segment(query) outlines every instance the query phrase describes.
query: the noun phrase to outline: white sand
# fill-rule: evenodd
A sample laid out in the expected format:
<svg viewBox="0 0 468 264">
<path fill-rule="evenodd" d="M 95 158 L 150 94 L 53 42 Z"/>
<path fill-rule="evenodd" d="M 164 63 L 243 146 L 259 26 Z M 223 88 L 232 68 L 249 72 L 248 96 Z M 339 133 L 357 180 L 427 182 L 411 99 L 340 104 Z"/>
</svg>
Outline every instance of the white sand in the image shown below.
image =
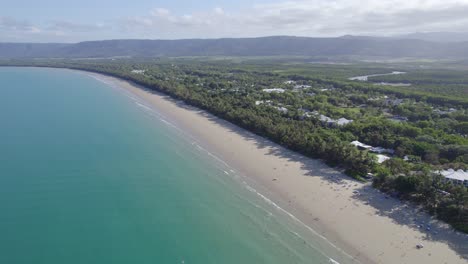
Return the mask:
<svg viewBox="0 0 468 264">
<path fill-rule="evenodd" d="M 347 253 L 354 256 L 362 263 L 410 263 L 441 264 L 468 263 L 461 255 L 468 256 L 468 236 L 451 230 L 448 226 L 432 219 L 424 213 L 417 212 L 416 208 L 404 204 L 394 199 L 389 198 L 365 184 L 353 180 L 320 161 L 307 158 L 286 149 L 205 112 L 176 101 L 164 95 L 148 91 L 131 83 L 103 75 L 91 74 L 98 78 L 117 85 L 143 100 L 193 136 L 208 150 L 215 153 L 237 170 L 256 181 L 266 190 L 269 198 L 318 232 Z M 417 227 L 415 223 L 430 223 L 430 231 Z M 416 245 L 422 243 L 424 249 L 416 249 Z M 359 190 L 359 194 L 352 193 Z"/>
</svg>

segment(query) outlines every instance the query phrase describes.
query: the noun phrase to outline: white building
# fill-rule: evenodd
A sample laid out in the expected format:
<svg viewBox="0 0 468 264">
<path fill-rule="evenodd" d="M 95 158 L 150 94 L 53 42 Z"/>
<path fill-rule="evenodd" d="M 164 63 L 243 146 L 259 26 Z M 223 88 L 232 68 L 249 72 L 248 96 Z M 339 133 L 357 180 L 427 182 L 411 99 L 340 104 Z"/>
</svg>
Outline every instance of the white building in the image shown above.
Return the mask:
<svg viewBox="0 0 468 264">
<path fill-rule="evenodd" d="M 311 88 L 311 86 L 309 85 L 296 85 L 295 84 L 294 89 L 298 89 L 296 90 L 301 89 Z"/>
<path fill-rule="evenodd" d="M 394 154 L 394 150 L 380 147 L 375 147 L 362 143 L 358 141 L 352 141 L 351 144 L 361 149 L 365 149 L 375 153 L 381 154 L 383 153 Z"/>
<path fill-rule="evenodd" d="M 388 149 L 380 147 L 373 147 L 369 150 L 376 153 L 386 153 L 393 154 L 394 152 L 394 150 L 390 149 Z"/>
<path fill-rule="evenodd" d="M 391 158 L 385 155 L 379 154 L 375 155 L 377 156 L 377 163 L 381 164 L 382 163 L 387 160 L 391 159 Z"/>
<path fill-rule="evenodd" d="M 271 93 L 284 93 L 285 91 L 284 89 L 280 88 L 273 88 L 269 89 L 263 89 L 264 92 Z"/>
<path fill-rule="evenodd" d="M 434 109 L 433 112 L 440 115 L 447 114 L 449 114 L 457 111 L 456 109 L 452 108 L 451 108 L 446 111 L 438 109 Z"/>
<path fill-rule="evenodd" d="M 340 126 L 346 125 L 352 123 L 353 121 L 354 120 L 349 120 L 345 118 L 338 118 L 340 119 L 336 120 L 336 124 Z"/>
<path fill-rule="evenodd" d="M 287 114 L 288 113 L 288 109 L 284 107 L 279 106 L 274 108 L 278 109 L 277 110 L 284 114 Z"/>
<path fill-rule="evenodd" d="M 264 101 L 262 100 L 260 101 L 255 101 L 255 105 L 258 106 L 264 104 L 270 105 L 271 104 L 271 100 Z"/>
<path fill-rule="evenodd" d="M 468 172 L 462 170 L 458 170 L 456 171 L 452 169 L 448 169 L 448 170 L 439 171 L 438 173 L 440 173 L 446 180 L 451 182 L 454 184 L 459 185 L 463 185 L 467 187 L 468 187 Z"/>
<path fill-rule="evenodd" d="M 333 119 L 329 117 L 324 115 L 320 115 L 319 118 L 319 120 L 325 123 L 331 124 L 335 122 L 334 121 Z"/>
<path fill-rule="evenodd" d="M 324 115 L 319 114 L 319 120 L 324 123 L 325 123 L 330 126 L 343 126 L 349 124 L 353 122 L 353 120 L 349 120 L 345 118 L 340 118 L 336 120 Z"/>
<path fill-rule="evenodd" d="M 358 141 L 352 141 L 351 144 L 359 148 L 364 149 L 371 149 L 372 147 L 372 146 L 362 143 Z"/>
</svg>

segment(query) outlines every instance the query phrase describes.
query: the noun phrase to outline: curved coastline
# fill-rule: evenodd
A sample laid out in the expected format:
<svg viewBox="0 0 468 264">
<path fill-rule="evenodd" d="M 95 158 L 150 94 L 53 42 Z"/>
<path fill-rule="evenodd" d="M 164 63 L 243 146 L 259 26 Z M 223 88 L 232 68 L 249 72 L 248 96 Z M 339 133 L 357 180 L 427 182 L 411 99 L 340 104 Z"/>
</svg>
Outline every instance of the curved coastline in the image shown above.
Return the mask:
<svg viewBox="0 0 468 264">
<path fill-rule="evenodd" d="M 183 139 L 193 146 L 200 152 L 219 164 L 221 170 L 228 176 L 232 177 L 244 188 L 265 202 L 268 208 L 258 205 L 263 210 L 265 210 L 271 214 L 269 210 L 274 209 L 277 216 L 285 216 L 293 225 L 300 227 L 300 230 L 288 230 L 302 240 L 315 250 L 328 259 L 329 263 L 335 263 L 339 264 L 354 263 L 358 264 L 365 263 L 372 263 L 364 255 L 359 258 L 349 254 L 348 252 L 336 245 L 326 237 L 308 225 L 300 219 L 278 204 L 280 202 L 287 204 L 272 193 L 254 177 L 245 176 L 241 171 L 231 166 L 230 162 L 225 161 L 221 156 L 210 142 L 194 136 L 191 132 L 190 128 L 182 129 L 183 124 L 180 123 L 180 119 L 172 119 L 167 116 L 167 112 L 162 112 L 152 104 L 147 99 L 127 89 L 129 88 L 117 82 L 124 81 L 108 76 L 111 78 L 104 78 L 99 74 L 83 72 L 85 74 L 107 85 L 117 89 L 132 100 L 140 108 L 182 135 Z M 128 82 L 131 85 L 148 92 L 153 93 L 142 86 Z M 196 111 L 203 111 L 196 108 L 185 105 L 181 106 Z M 165 99 L 173 101 L 178 104 L 183 103 L 167 97 Z M 307 235 L 295 233 L 296 231 L 306 231 Z M 310 234 L 316 243 L 310 243 Z M 350 246 L 345 247 L 352 251 Z"/>
<path fill-rule="evenodd" d="M 353 180 L 335 169 L 330 168 L 322 162 L 302 156 L 199 109 L 189 106 L 166 95 L 152 91 L 131 82 L 102 74 L 78 71 L 104 80 L 113 84 L 139 98 L 172 121 L 181 129 L 190 133 L 202 146 L 258 185 L 263 195 L 303 223 L 341 249 L 354 257 L 361 263 L 466 263 L 466 249 L 462 248 L 468 236 L 452 231 L 447 225 L 431 219 L 426 213 L 415 213 L 415 208 L 392 199 L 386 199 L 384 195 L 373 189 L 368 185 Z M 437 235 L 417 228 L 414 223 L 431 223 L 432 230 L 437 230 Z M 415 245 L 422 242 L 425 246 L 424 250 L 416 250 Z M 409 221 L 408 217 L 414 218 Z"/>
<path fill-rule="evenodd" d="M 431 218 L 425 212 L 419 212 L 412 206 L 390 198 L 374 189 L 370 185 L 358 182 L 318 160 L 314 160 L 291 151 L 279 145 L 236 126 L 205 111 L 188 105 L 161 93 L 152 91 L 140 85 L 108 75 L 79 71 L 111 83 L 141 99 L 199 142 L 201 146 L 227 163 L 242 175 L 246 176 L 256 189 L 269 200 L 335 246 L 361 263 L 467 263 L 464 246 L 468 236 L 454 231 L 447 225 Z M 417 228 L 416 223 L 431 223 L 432 230 L 436 235 Z M 419 251 L 415 246 L 424 242 L 425 248 Z"/>
</svg>

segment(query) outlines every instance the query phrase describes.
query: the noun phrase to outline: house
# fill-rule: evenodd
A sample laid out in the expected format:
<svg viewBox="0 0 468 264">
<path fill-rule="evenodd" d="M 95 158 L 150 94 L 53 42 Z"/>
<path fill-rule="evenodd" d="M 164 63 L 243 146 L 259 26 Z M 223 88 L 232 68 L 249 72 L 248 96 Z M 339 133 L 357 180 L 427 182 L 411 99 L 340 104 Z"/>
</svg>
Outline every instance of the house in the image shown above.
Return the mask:
<svg viewBox="0 0 468 264">
<path fill-rule="evenodd" d="M 319 120 L 324 123 L 331 124 L 333 124 L 335 121 L 331 118 L 324 115 L 319 115 Z"/>
<path fill-rule="evenodd" d="M 366 150 L 366 149 L 368 150 L 372 148 L 372 146 L 362 143 L 358 141 L 352 141 L 351 144 L 359 148 L 359 149 Z"/>
<path fill-rule="evenodd" d="M 452 108 L 451 108 L 446 111 L 438 109 L 434 109 L 433 111 L 436 115 L 437 114 L 441 115 L 448 114 L 458 111 L 456 109 Z"/>
<path fill-rule="evenodd" d="M 265 101 L 261 100 L 262 101 L 255 101 L 255 104 L 256 106 L 264 104 L 270 105 L 272 101 L 270 100 Z"/>
<path fill-rule="evenodd" d="M 309 85 L 295 85 L 294 88 L 295 89 L 297 90 L 302 89 L 311 88 L 311 86 Z"/>
<path fill-rule="evenodd" d="M 390 149 L 388 149 L 380 147 L 373 147 L 369 150 L 372 152 L 381 154 L 382 153 L 394 154 L 394 150 Z"/>
<path fill-rule="evenodd" d="M 144 74 L 145 72 L 145 70 L 132 70 L 131 73 L 140 74 Z"/>
<path fill-rule="evenodd" d="M 438 173 L 442 175 L 446 180 L 447 181 L 452 183 L 456 185 L 463 185 L 467 187 L 468 187 L 468 172 L 466 171 L 461 170 L 447 169 L 449 170 L 438 171 Z"/>
<path fill-rule="evenodd" d="M 313 116 L 310 112 L 304 112 L 301 116 L 301 120 L 306 119 L 304 118 L 309 118 Z"/>
<path fill-rule="evenodd" d="M 281 113 L 286 114 L 288 113 L 288 109 L 284 107 L 279 106 L 274 108 L 276 109 L 281 112 Z"/>
<path fill-rule="evenodd" d="M 320 114 L 318 117 L 318 118 L 321 122 L 326 124 L 329 126 L 343 126 L 353 122 L 353 120 L 349 120 L 345 118 L 340 118 L 336 120 L 324 115 Z"/>
<path fill-rule="evenodd" d="M 379 154 L 375 155 L 377 156 L 377 163 L 380 163 L 378 164 L 382 163 L 387 160 L 391 159 L 391 158 L 385 155 Z"/>
<path fill-rule="evenodd" d="M 362 150 L 368 150 L 375 153 L 381 154 L 383 153 L 394 154 L 394 150 L 380 147 L 375 147 L 362 143 L 358 141 L 354 141 L 350 143 Z"/>
<path fill-rule="evenodd" d="M 313 113 L 308 109 L 302 108 L 298 108 L 300 109 L 296 109 L 300 112 L 302 112 L 301 119 L 302 120 L 306 118 L 309 118 L 313 116 Z"/>
<path fill-rule="evenodd" d="M 284 93 L 285 91 L 284 89 L 280 88 L 273 88 L 269 89 L 263 89 L 264 92 L 271 93 Z"/>
<path fill-rule="evenodd" d="M 349 124 L 353 122 L 353 120 L 349 120 L 345 118 L 338 118 L 340 119 L 336 120 L 336 124 L 340 126 L 343 126 Z"/>
<path fill-rule="evenodd" d="M 287 80 L 289 81 L 285 81 L 284 84 L 296 84 L 296 82 L 292 80 Z"/>
</svg>

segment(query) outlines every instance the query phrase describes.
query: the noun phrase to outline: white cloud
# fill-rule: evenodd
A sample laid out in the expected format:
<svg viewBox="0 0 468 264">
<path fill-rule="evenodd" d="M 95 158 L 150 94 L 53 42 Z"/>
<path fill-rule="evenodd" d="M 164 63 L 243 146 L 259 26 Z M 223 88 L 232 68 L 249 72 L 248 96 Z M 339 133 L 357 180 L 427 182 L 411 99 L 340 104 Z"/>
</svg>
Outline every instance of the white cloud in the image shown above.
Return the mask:
<svg viewBox="0 0 468 264">
<path fill-rule="evenodd" d="M 101 30 L 107 27 L 103 23 L 89 24 L 73 23 L 73 22 L 61 20 L 53 20 L 55 21 L 50 21 L 46 27 L 47 30 L 51 31 L 70 32 L 70 33 L 77 32 L 88 32 Z"/>
<path fill-rule="evenodd" d="M 102 24 L 91 21 L 84 24 L 61 20 L 39 21 L 33 24 L 26 21 L 0 16 L 0 40 L 6 36 L 16 35 L 20 36 L 41 35 L 45 38 L 49 36 L 67 36 L 73 40 L 113 38 L 196 38 L 231 37 L 248 37 L 274 35 L 337 36 L 346 34 L 363 35 L 388 35 L 420 31 L 468 31 L 468 0 L 285 0 L 281 2 L 267 3 L 243 7 L 239 10 L 233 10 L 225 9 L 219 6 L 204 10 L 190 13 L 179 14 L 177 10 L 169 10 L 165 8 L 156 8 L 144 14 L 135 14 L 112 20 Z"/>
<path fill-rule="evenodd" d="M 218 7 L 211 10 L 185 15 L 177 15 L 166 9 L 160 8 L 154 9 L 150 14 L 139 17 L 144 23 L 140 23 L 138 29 L 155 37 L 177 38 L 184 37 L 209 37 L 277 35 L 335 36 L 345 34 L 366 34 L 375 35 L 403 33 L 417 31 L 464 30 L 468 29 L 468 0 L 333 0 L 298 0 L 267 4 L 255 5 L 233 13 Z"/>
<path fill-rule="evenodd" d="M 157 8 L 153 10 L 152 9 L 151 13 L 153 16 L 158 17 L 168 17 L 170 15 L 170 11 L 164 8 Z"/>
<path fill-rule="evenodd" d="M 63 42 L 74 42 L 80 40 L 89 39 L 89 33 L 95 33 L 102 32 L 105 30 L 112 30 L 113 27 L 107 24 L 100 23 L 92 24 L 84 24 L 61 20 L 53 20 L 35 24 L 25 20 L 20 20 L 12 18 L 0 16 L 0 41 L 37 42 L 35 41 L 44 42 L 56 41 Z"/>
<path fill-rule="evenodd" d="M 0 30 L 9 31 L 25 32 L 30 33 L 39 33 L 41 30 L 37 27 L 24 20 L 18 20 L 13 18 L 0 16 Z"/>
<path fill-rule="evenodd" d="M 218 15 L 224 15 L 224 10 L 222 8 L 218 7 L 217 6 L 214 10 L 214 13 Z"/>
</svg>

